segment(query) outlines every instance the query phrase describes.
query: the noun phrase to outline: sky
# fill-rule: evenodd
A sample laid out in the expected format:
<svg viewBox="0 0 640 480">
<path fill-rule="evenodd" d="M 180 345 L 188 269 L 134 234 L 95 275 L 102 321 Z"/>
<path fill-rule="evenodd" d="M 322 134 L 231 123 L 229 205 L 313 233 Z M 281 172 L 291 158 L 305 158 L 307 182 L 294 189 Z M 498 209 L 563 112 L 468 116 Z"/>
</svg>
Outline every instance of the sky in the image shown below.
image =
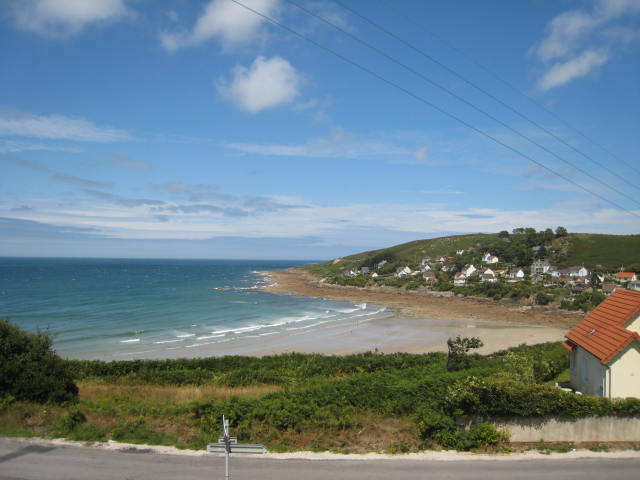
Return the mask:
<svg viewBox="0 0 640 480">
<path fill-rule="evenodd" d="M 639 234 L 640 227 L 640 0 L 455 0 L 202 0 L 5 0 L 0 3 L 0 256 L 296 259 L 323 260 L 418 239 L 456 234 L 564 226 L 571 232 Z"/>
</svg>

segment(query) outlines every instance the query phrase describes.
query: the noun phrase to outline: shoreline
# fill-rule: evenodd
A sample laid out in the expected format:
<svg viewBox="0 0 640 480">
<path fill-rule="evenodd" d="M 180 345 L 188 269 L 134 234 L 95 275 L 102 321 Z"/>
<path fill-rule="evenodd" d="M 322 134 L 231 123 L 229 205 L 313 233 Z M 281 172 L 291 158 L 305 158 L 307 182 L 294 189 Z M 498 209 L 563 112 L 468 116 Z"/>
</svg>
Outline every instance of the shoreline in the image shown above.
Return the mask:
<svg viewBox="0 0 640 480">
<path fill-rule="evenodd" d="M 270 278 L 270 285 L 264 289 L 275 293 L 297 295 L 335 300 L 365 302 L 392 307 L 405 316 L 424 316 L 466 320 L 492 321 L 556 327 L 571 329 L 584 318 L 584 312 L 573 312 L 550 307 L 534 306 L 525 306 L 509 301 L 498 301 L 477 297 L 461 297 L 445 292 L 417 291 L 406 291 L 388 287 L 364 288 L 326 284 L 309 273 L 299 269 L 289 269 L 285 270 L 265 272 Z"/>
<path fill-rule="evenodd" d="M 405 348 L 401 350 L 378 349 L 384 353 L 399 351 L 410 353 L 423 353 L 435 351 L 447 351 L 445 339 L 457 335 L 480 337 L 484 344 L 476 353 L 486 354 L 523 344 L 532 344 L 564 340 L 564 334 L 580 322 L 585 315 L 581 312 L 572 312 L 546 307 L 523 306 L 514 302 L 501 302 L 475 297 L 458 297 L 447 293 L 423 291 L 403 291 L 389 287 L 365 288 L 339 286 L 327 284 L 301 269 L 294 268 L 285 270 L 265 272 L 269 279 L 269 285 L 263 288 L 275 294 L 296 295 L 334 300 L 371 303 L 388 307 L 394 312 L 393 321 L 396 329 L 402 330 L 409 327 L 401 343 Z M 420 337 L 420 332 L 433 331 L 441 333 L 438 343 Z"/>
<path fill-rule="evenodd" d="M 431 352 L 447 352 L 447 339 L 457 336 L 480 338 L 485 345 L 475 351 L 481 354 L 487 354 L 524 344 L 532 345 L 540 343 L 562 341 L 566 333 L 583 318 L 583 314 L 540 307 L 524 307 L 516 303 L 422 292 L 408 292 L 390 288 L 366 289 L 326 285 L 300 268 L 276 271 L 264 272 L 266 282 L 259 287 L 264 292 L 276 295 L 293 295 L 364 304 L 373 307 L 370 312 L 353 318 L 285 329 L 281 331 L 259 335 L 251 335 L 194 346 L 101 355 L 98 359 L 104 361 L 125 360 L 196 358 L 242 355 L 258 357 L 296 352 L 329 355 L 344 355 L 368 352 L 421 354 Z"/>
</svg>

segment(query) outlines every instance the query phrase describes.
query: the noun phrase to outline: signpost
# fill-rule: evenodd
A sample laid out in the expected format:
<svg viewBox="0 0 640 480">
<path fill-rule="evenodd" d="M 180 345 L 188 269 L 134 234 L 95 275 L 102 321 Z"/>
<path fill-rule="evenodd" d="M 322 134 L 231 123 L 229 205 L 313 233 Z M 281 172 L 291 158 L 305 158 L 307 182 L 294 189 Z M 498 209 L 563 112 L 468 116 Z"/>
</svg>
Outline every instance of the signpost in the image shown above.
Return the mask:
<svg viewBox="0 0 640 480">
<path fill-rule="evenodd" d="M 257 454 L 266 453 L 266 449 L 263 445 L 257 444 L 239 444 L 236 437 L 229 437 L 229 421 L 223 416 L 223 426 L 224 436 L 218 438 L 218 443 L 211 443 L 207 444 L 206 451 L 212 453 L 225 453 L 225 479 L 229 480 L 229 453 L 244 453 Z"/>
</svg>

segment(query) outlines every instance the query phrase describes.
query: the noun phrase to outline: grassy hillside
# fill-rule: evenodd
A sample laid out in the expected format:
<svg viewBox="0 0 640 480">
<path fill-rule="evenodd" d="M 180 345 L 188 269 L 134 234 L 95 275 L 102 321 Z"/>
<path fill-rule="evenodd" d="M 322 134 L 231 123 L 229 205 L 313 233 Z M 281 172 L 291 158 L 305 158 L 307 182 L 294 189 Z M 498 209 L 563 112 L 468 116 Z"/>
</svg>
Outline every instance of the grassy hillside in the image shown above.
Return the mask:
<svg viewBox="0 0 640 480">
<path fill-rule="evenodd" d="M 349 268 L 358 267 L 377 257 L 387 254 L 393 255 L 398 262 L 415 264 L 420 262 L 422 258 L 429 256 L 433 257 L 441 255 L 453 255 L 458 249 L 468 250 L 472 247 L 482 249 L 501 241 L 496 234 L 468 234 L 413 241 L 383 249 L 364 252 L 321 264 L 316 264 L 309 267 L 310 271 L 319 275 L 334 274 Z"/>
<path fill-rule="evenodd" d="M 640 267 L 640 235 L 616 235 L 594 234 L 570 234 L 568 238 L 568 254 L 566 260 L 567 264 L 581 265 L 582 264 L 590 266 L 601 265 L 606 269 L 618 270 L 622 264 L 626 267 L 634 265 Z"/>
<path fill-rule="evenodd" d="M 328 262 L 309 266 L 309 271 L 320 276 L 335 275 L 347 269 L 371 265 L 385 258 L 391 263 L 413 265 L 418 264 L 423 257 L 453 256 L 457 250 L 475 251 L 477 257 L 487 250 L 503 258 L 509 245 L 496 234 L 468 234 L 413 241 L 384 249 L 365 252 L 345 257 Z M 559 266 L 584 265 L 592 268 L 600 265 L 605 269 L 616 271 L 623 265 L 628 269 L 633 268 L 640 269 L 640 235 L 616 235 L 573 233 L 565 237 L 555 238 L 547 247 L 558 254 L 552 255 L 552 262 Z M 468 255 L 465 259 L 473 261 Z M 514 262 L 526 266 L 523 262 Z M 516 238 L 512 235 L 511 242 Z"/>
</svg>

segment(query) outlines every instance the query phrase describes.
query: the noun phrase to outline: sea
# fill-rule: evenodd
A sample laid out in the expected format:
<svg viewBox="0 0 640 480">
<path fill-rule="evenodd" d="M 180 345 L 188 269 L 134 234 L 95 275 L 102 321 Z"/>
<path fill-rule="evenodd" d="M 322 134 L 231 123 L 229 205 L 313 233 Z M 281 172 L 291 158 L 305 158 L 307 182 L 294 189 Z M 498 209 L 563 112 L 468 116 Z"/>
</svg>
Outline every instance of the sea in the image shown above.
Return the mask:
<svg viewBox="0 0 640 480">
<path fill-rule="evenodd" d="M 80 259 L 0 258 L 0 318 L 8 317 L 13 323 L 28 331 L 47 331 L 52 335 L 54 351 L 66 358 L 91 359 L 133 358 L 136 354 L 160 359 L 165 356 L 189 356 L 190 349 L 207 345 L 214 356 L 217 345 L 261 336 L 267 343 L 269 336 L 283 335 L 294 330 L 312 329 L 348 321 L 365 321 L 389 314 L 382 306 L 271 293 L 268 287 L 272 281 L 265 272 L 293 267 L 306 263 L 298 261 L 220 260 Z"/>
</svg>

